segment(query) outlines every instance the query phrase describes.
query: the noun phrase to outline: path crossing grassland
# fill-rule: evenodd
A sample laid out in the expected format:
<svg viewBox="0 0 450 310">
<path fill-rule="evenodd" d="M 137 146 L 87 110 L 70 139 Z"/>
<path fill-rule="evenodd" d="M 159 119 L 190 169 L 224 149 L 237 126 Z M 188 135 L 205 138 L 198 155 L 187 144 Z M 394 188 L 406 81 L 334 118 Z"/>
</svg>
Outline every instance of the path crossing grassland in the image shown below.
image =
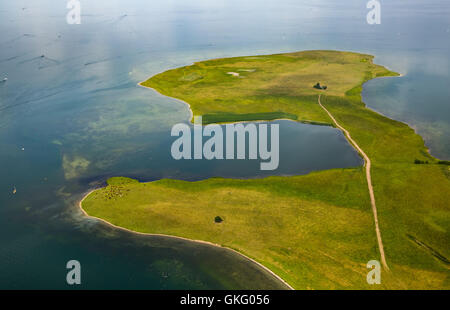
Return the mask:
<svg viewBox="0 0 450 310">
<path fill-rule="evenodd" d="M 378 259 L 385 269 L 379 289 L 441 289 L 449 287 L 449 262 L 450 192 L 450 173 L 447 166 L 441 164 L 427 152 L 423 139 L 406 124 L 390 119 L 367 108 L 361 99 L 362 85 L 370 79 L 399 75 L 374 63 L 372 55 L 335 51 L 304 51 L 295 53 L 212 59 L 173 69 L 154 75 L 140 85 L 188 104 L 193 115 L 201 115 L 211 123 L 222 123 L 280 119 L 321 125 L 325 124 L 339 128 L 364 160 L 364 166 L 318 171 L 303 175 L 241 179 L 213 178 L 196 181 L 164 179 L 146 183 L 123 177 L 110 178 L 105 188 L 95 190 L 83 200 L 82 207 L 89 215 L 134 232 L 177 236 L 192 240 L 201 240 L 235 250 L 265 266 L 296 289 L 372 289 L 366 280 L 368 260 Z M 317 82 L 328 86 L 325 92 L 313 87 Z M 236 274 L 233 278 L 234 283 L 241 283 L 244 275 Z M 213 220 L 219 215 L 224 221 L 219 224 Z M 232 76 L 227 72 L 239 72 L 239 76 Z M 415 164 L 416 160 L 427 164 Z M 220 277 L 219 270 L 213 274 Z"/>
<path fill-rule="evenodd" d="M 366 177 L 367 181 L 370 198 L 373 214 L 379 250 L 382 264 L 385 269 L 389 271 L 389 268 L 386 261 L 385 254 L 378 222 L 377 210 L 373 188 L 371 178 L 371 160 L 366 154 L 352 138 L 349 132 L 343 127 L 339 124 L 333 116 L 321 103 L 320 99 L 321 95 L 319 93 L 318 99 L 318 103 L 323 110 L 327 113 L 337 127 L 342 130 L 349 141 L 362 156 L 364 158 L 365 164 Z"/>
</svg>

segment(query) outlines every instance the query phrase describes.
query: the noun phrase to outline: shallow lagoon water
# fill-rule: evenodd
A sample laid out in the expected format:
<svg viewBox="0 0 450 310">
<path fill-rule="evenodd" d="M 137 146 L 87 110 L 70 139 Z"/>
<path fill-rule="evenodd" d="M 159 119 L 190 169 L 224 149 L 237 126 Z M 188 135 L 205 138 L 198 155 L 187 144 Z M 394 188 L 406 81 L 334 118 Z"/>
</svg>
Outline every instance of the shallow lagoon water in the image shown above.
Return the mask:
<svg viewBox="0 0 450 310">
<path fill-rule="evenodd" d="M 311 49 L 335 49 L 365 52 L 376 55 L 376 62 L 407 75 L 401 78 L 378 79 L 365 84 L 363 98 L 370 107 L 412 124 L 426 137 L 432 153 L 448 158 L 450 151 L 445 142 L 449 132 L 448 116 L 448 89 L 441 85 L 449 85 L 449 6 L 446 1 L 428 1 L 425 6 L 418 0 L 407 4 L 383 4 L 382 25 L 370 26 L 365 23 L 366 4 L 358 0 L 339 3 L 321 0 L 309 5 L 298 1 L 147 1 L 139 0 L 82 2 L 82 25 L 67 25 L 65 2 L 57 6 L 50 0 L 30 3 L 26 1 L 3 1 L 0 5 L 0 77 L 8 76 L 7 83 L 0 84 L 0 263 L 0 288 L 68 288 L 65 282 L 65 263 L 71 259 L 79 259 L 83 272 L 83 288 L 282 288 L 281 284 L 257 266 L 226 250 L 166 238 L 142 237 L 112 229 L 82 216 L 75 206 L 83 194 L 92 187 L 101 186 L 108 176 L 127 175 L 146 181 L 167 177 L 194 180 L 214 176 L 237 177 L 261 177 L 259 161 L 213 162 L 176 162 L 169 157 L 170 131 L 173 124 L 188 121 L 189 112 L 185 104 L 137 86 L 138 82 L 164 70 L 211 58 L 274 53 Z M 333 128 L 277 121 L 281 125 L 282 147 L 279 170 L 267 174 L 300 174 L 315 170 L 361 165 L 361 159 L 348 144 L 340 132 Z M 428 100 L 425 107 L 420 103 L 427 89 L 436 100 Z M 15 185 L 17 194 L 11 194 Z"/>
</svg>

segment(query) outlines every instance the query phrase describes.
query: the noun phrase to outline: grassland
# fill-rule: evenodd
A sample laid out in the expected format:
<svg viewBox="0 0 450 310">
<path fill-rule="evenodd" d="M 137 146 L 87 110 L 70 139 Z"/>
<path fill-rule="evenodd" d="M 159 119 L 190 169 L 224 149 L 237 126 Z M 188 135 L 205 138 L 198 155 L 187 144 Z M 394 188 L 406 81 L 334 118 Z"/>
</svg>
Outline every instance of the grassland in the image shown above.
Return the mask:
<svg viewBox="0 0 450 310">
<path fill-rule="evenodd" d="M 90 215 L 101 218 L 113 224 L 140 232 L 164 234 L 211 242 L 235 249 L 268 267 L 297 289 L 369 289 L 373 288 L 396 289 L 450 289 L 450 236 L 448 230 L 450 226 L 450 170 L 428 154 L 421 137 L 405 124 L 382 116 L 365 107 L 360 96 L 363 83 L 373 78 L 398 75 L 373 63 L 373 56 L 354 53 L 329 51 L 309 51 L 296 53 L 211 60 L 160 73 L 141 84 L 164 94 L 187 102 L 195 115 L 213 115 L 209 122 L 218 122 L 267 119 L 281 115 L 298 121 L 332 125 L 328 115 L 317 105 L 317 96 L 321 93 L 321 102 L 372 160 L 372 178 L 387 261 L 391 272 L 382 272 L 382 285 L 374 287 L 366 283 L 367 261 L 379 258 L 369 196 L 363 168 L 335 169 L 298 176 L 243 180 L 216 178 L 195 182 L 190 182 L 166 179 L 144 184 L 127 178 L 111 178 L 107 187 L 93 192 L 83 202 L 82 207 Z M 326 91 L 314 89 L 313 85 L 318 82 L 329 87 Z M 218 215 L 225 220 L 219 224 L 213 220 Z M 416 159 L 430 164 L 413 164 Z M 227 72 L 238 72 L 239 76 L 231 75 Z"/>
</svg>

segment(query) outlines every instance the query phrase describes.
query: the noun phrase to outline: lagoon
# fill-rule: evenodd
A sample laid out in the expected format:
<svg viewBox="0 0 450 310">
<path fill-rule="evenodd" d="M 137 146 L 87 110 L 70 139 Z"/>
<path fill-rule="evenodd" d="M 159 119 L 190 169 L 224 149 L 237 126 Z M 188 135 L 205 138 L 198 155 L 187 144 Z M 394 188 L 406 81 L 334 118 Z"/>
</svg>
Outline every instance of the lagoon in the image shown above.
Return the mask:
<svg viewBox="0 0 450 310">
<path fill-rule="evenodd" d="M 0 71 L 8 80 L 0 85 L 0 240 L 0 288 L 65 288 L 65 262 L 75 258 L 82 263 L 84 288 L 254 288 L 255 282 L 262 288 L 281 288 L 280 284 L 262 270 L 241 257 L 223 250 L 160 237 L 145 238 L 114 230 L 84 217 L 76 209 L 77 202 L 91 187 L 100 186 L 108 176 L 123 175 L 147 181 L 165 178 L 195 180 L 217 176 L 249 178 L 276 174 L 281 175 L 303 174 L 315 170 L 360 165 L 361 161 L 339 131 L 333 128 L 280 121 L 280 135 L 295 137 L 296 144 L 280 145 L 280 165 L 276 172 L 260 172 L 258 165 L 243 161 L 224 165 L 213 162 L 176 163 L 169 155 L 171 125 L 189 120 L 189 111 L 183 103 L 139 87 L 137 83 L 158 72 L 210 58 L 266 54 L 311 49 L 330 49 L 351 50 L 376 55 L 375 61 L 403 73 L 404 77 L 373 80 L 364 86 L 363 99 L 369 106 L 387 115 L 411 124 L 425 137 L 432 154 L 448 160 L 448 99 L 450 43 L 448 1 L 432 0 L 423 8 L 423 1 L 409 1 L 408 5 L 401 3 L 383 3 L 383 18 L 380 26 L 366 25 L 366 4 L 358 0 L 339 3 L 330 0 L 307 4 L 296 1 L 214 1 L 100 1 L 83 3 L 81 25 L 67 25 L 65 5 L 55 6 L 52 1 L 43 0 L 35 3 L 23 1 L 3 1 L 0 5 L 0 25 L 3 33 L 0 42 Z"/>
</svg>

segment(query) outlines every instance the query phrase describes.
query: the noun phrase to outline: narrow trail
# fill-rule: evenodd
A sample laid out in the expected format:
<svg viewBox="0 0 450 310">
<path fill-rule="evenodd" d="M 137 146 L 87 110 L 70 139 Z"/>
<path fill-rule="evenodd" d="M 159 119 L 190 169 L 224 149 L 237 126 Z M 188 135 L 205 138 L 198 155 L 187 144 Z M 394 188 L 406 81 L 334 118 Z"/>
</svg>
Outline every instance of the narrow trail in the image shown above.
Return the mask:
<svg viewBox="0 0 450 310">
<path fill-rule="evenodd" d="M 369 158 L 365 153 L 359 146 L 352 138 L 349 132 L 339 124 L 333 116 L 321 103 L 320 99 L 321 95 L 319 93 L 318 99 L 318 103 L 323 110 L 327 113 L 337 127 L 344 132 L 345 135 L 350 142 L 355 148 L 364 158 L 366 171 L 366 176 L 368 187 L 371 203 L 374 218 L 376 234 L 377 236 L 379 250 L 382 264 L 385 269 L 389 270 L 385 257 L 384 249 L 382 241 L 381 234 L 378 221 L 377 210 L 373 188 L 371 178 L 371 162 Z"/>
</svg>

